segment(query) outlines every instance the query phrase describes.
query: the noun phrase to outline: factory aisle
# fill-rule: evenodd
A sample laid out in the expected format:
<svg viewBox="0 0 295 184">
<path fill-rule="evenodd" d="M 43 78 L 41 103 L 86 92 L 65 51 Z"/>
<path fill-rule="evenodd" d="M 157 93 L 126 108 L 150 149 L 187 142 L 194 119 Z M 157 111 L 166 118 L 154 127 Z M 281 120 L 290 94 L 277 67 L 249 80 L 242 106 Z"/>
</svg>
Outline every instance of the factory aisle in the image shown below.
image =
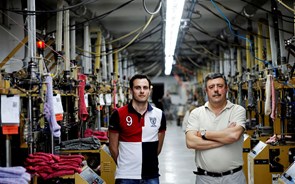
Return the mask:
<svg viewBox="0 0 295 184">
<path fill-rule="evenodd" d="M 176 125 L 176 122 L 172 122 L 170 125 L 168 122 L 166 134 L 162 151 L 159 157 L 160 180 L 160 184 L 195 184 L 195 176 L 192 171 L 195 170 L 194 157 L 194 150 L 190 150 L 186 148 L 185 139 L 185 134 L 181 127 Z"/>
</svg>

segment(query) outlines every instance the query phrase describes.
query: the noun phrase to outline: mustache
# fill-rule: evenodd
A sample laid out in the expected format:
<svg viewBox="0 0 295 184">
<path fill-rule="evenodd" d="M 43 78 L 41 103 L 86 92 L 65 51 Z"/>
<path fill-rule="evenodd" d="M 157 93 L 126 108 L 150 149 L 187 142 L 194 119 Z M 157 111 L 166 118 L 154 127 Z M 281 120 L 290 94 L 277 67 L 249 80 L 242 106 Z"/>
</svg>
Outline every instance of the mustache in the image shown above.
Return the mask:
<svg viewBox="0 0 295 184">
<path fill-rule="evenodd" d="M 213 96 L 213 97 L 220 96 L 222 95 L 218 93 L 214 93 Z"/>
</svg>

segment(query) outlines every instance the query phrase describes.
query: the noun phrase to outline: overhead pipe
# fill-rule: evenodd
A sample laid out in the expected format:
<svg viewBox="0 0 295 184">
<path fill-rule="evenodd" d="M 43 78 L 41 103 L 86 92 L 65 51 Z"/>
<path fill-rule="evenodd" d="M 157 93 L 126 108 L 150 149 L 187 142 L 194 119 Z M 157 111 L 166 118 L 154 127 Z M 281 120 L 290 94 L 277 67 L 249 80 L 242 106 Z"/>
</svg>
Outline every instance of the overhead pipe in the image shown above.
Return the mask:
<svg viewBox="0 0 295 184">
<path fill-rule="evenodd" d="M 72 61 L 76 60 L 76 31 L 75 22 L 76 22 L 73 18 L 71 21 L 71 29 L 70 34 L 71 32 L 70 37 L 71 41 L 70 42 L 70 60 Z"/>
<path fill-rule="evenodd" d="M 251 50 L 250 43 L 247 41 L 246 42 L 246 69 L 250 71 L 251 71 L 252 65 L 251 58 L 252 56 L 251 57 L 251 52 L 250 48 Z M 248 32 L 246 36 L 247 40 L 249 40 L 250 40 L 250 35 Z"/>
<path fill-rule="evenodd" d="M 102 36 L 101 48 L 101 52 L 102 58 L 101 57 L 102 67 L 102 81 L 105 81 L 103 82 L 107 81 L 107 65 L 106 61 L 107 63 L 106 58 L 106 45 L 104 36 Z"/>
<path fill-rule="evenodd" d="M 281 65 L 281 55 L 280 46 L 279 33 L 278 16 L 280 13 L 280 11 L 278 11 L 276 0 L 271 0 L 271 8 L 272 12 L 271 14 L 272 20 L 272 24 L 271 33 L 273 37 L 269 39 L 271 39 L 272 52 L 273 58 L 272 56 L 274 66 L 275 66 Z"/>
<path fill-rule="evenodd" d="M 277 60 L 278 56 L 276 55 L 278 54 L 277 49 L 278 49 L 276 45 L 275 36 L 275 32 L 273 22 L 273 17 L 271 16 L 270 15 L 268 20 L 269 26 L 269 33 L 271 53 L 271 58 L 272 64 L 274 67 L 278 65 Z"/>
<path fill-rule="evenodd" d="M 78 18 L 84 18 L 88 19 L 92 18 L 94 14 L 93 13 L 93 12 L 86 7 L 83 3 L 84 3 L 83 0 L 66 0 L 66 2 L 67 2 L 69 6 L 76 6 L 77 4 L 77 7 L 75 7 L 71 8 L 71 12 L 73 13 L 70 15 Z"/>
<path fill-rule="evenodd" d="M 251 1 L 247 3 L 248 4 L 244 6 L 241 13 L 243 15 L 237 15 L 234 19 L 230 20 L 233 24 L 241 26 L 243 25 L 248 21 L 245 19 L 255 16 L 256 13 L 258 9 L 257 7 L 261 7 L 267 3 L 269 1 L 267 0 L 251 0 Z M 221 34 L 227 33 L 228 32 L 228 28 L 227 27 L 221 31 Z"/>
<path fill-rule="evenodd" d="M 114 98 L 113 104 L 114 106 L 112 107 L 116 108 L 117 100 L 117 88 L 118 78 L 119 64 L 119 60 L 118 62 L 119 56 L 118 58 L 119 53 L 118 52 L 114 52 L 114 70 L 113 81 L 112 79 L 113 83 L 113 100 Z"/>
<path fill-rule="evenodd" d="M 82 63 L 84 74 L 91 74 L 92 72 L 91 56 L 90 53 L 90 41 L 89 26 L 87 22 L 84 26 L 84 53 L 83 53 L 85 57 L 84 58 Z"/>
<path fill-rule="evenodd" d="M 95 47 L 95 58 L 94 73 L 96 75 L 98 75 L 100 71 L 100 64 L 101 60 L 100 62 L 101 50 L 101 40 L 102 34 L 100 28 L 97 33 L 97 35 Z"/>
<path fill-rule="evenodd" d="M 233 77 L 235 76 L 236 72 L 236 66 L 235 51 L 236 49 L 232 47 L 230 49 L 230 66 L 231 64 L 230 72 L 230 76 Z"/>
<path fill-rule="evenodd" d="M 224 62 L 223 64 L 224 58 L 223 57 L 223 53 L 220 48 L 220 45 L 219 47 L 219 53 L 220 51 L 219 60 L 219 73 L 224 73 L 224 68 L 223 70 L 224 66 Z"/>
<path fill-rule="evenodd" d="M 238 46 L 236 52 L 237 50 L 237 64 L 238 76 L 238 80 L 241 81 L 242 73 L 242 59 L 241 48 L 239 47 Z"/>
<path fill-rule="evenodd" d="M 129 63 L 130 63 L 128 66 L 128 81 L 135 73 L 136 75 L 136 70 L 134 65 L 134 61 L 132 58 Z"/>
<path fill-rule="evenodd" d="M 31 60 L 35 61 L 36 53 L 36 18 L 35 14 L 31 14 L 29 15 L 28 16 L 28 39 L 28 44 L 30 55 L 29 54 Z M 29 0 L 27 1 L 28 11 L 31 12 L 35 12 L 35 0 Z"/>
<path fill-rule="evenodd" d="M 57 12 L 56 29 L 56 49 L 58 52 L 62 51 L 62 30 L 63 26 L 62 28 L 63 22 L 63 11 L 58 11 L 60 12 Z M 62 9 L 63 7 L 63 0 L 58 0 L 57 3 L 57 9 Z"/>
<path fill-rule="evenodd" d="M 114 75 L 114 71 L 113 64 L 114 60 L 113 62 L 113 48 L 111 43 L 108 43 L 108 46 L 107 53 L 109 53 L 111 54 L 108 54 L 107 61 L 108 65 L 107 63 L 108 67 L 108 80 L 111 80 L 113 75 Z M 116 54 L 115 52 L 114 54 Z"/>
<path fill-rule="evenodd" d="M 118 78 L 119 82 L 122 82 L 123 76 L 123 60 L 121 52 L 119 52 L 119 63 L 118 63 L 119 65 L 118 69 L 119 67 Z"/>
<path fill-rule="evenodd" d="M 65 51 L 64 60 L 65 60 L 64 63 L 64 68 L 65 72 L 70 72 L 70 26 L 69 28 L 70 23 L 70 19 L 69 10 L 65 10 L 64 13 L 64 53 Z"/>
<path fill-rule="evenodd" d="M 257 7 L 261 7 L 267 3 L 269 1 L 267 0 L 253 0 L 249 2 L 244 6 L 242 10 L 241 15 L 238 15 L 231 21 L 235 24 L 241 26 L 243 25 L 248 21 L 245 19 L 249 18 L 254 17 L 258 9 Z"/>
<path fill-rule="evenodd" d="M 283 22 L 282 17 L 280 12 L 278 20 L 279 35 L 279 39 L 278 42 L 279 40 L 280 54 L 280 59 L 282 67 L 281 68 L 283 74 L 287 75 L 287 68 L 286 64 L 287 64 L 286 52 L 284 38 L 284 32 L 282 31 L 283 27 Z"/>
<path fill-rule="evenodd" d="M 263 41 L 261 36 L 258 36 L 257 39 L 257 58 L 260 60 L 264 60 L 263 55 Z M 257 28 L 258 30 L 257 31 L 258 35 L 262 35 L 263 31 L 263 26 L 261 21 L 259 21 L 257 27 L 259 28 Z M 263 62 L 259 61 L 258 63 L 258 67 L 259 71 L 262 71 L 264 67 Z"/>
<path fill-rule="evenodd" d="M 255 61 L 254 59 L 255 55 L 254 42 L 254 38 L 252 34 L 249 33 L 253 32 L 252 21 L 250 20 L 246 21 L 248 22 L 247 29 L 248 31 L 246 37 L 247 38 L 246 45 L 246 58 L 247 62 L 248 66 L 247 64 L 247 70 L 248 68 L 249 72 L 253 72 L 252 71 L 255 65 L 254 63 Z"/>
<path fill-rule="evenodd" d="M 113 59 L 114 63 L 114 68 L 113 75 L 114 73 L 113 78 L 115 81 L 118 81 L 119 69 L 119 53 L 118 52 L 114 52 L 114 61 Z"/>
<path fill-rule="evenodd" d="M 258 7 L 262 7 L 264 4 L 268 2 L 268 0 L 253 0 L 249 2 L 248 3 L 245 7 L 244 5 L 243 12 L 243 14 L 248 17 L 253 17 L 257 11 L 258 9 Z"/>
<path fill-rule="evenodd" d="M 160 67 L 158 66 L 162 63 L 155 62 L 155 64 L 153 64 L 153 68 L 151 69 L 145 69 L 144 72 L 140 72 L 146 75 L 151 74 L 149 73 L 154 73 L 154 72 L 159 70 Z"/>
<path fill-rule="evenodd" d="M 268 62 L 272 60 L 271 47 L 270 38 L 266 40 L 266 59 Z M 270 32 L 270 26 L 268 24 L 270 23 L 267 23 L 266 30 L 266 34 L 269 38 Z M 272 67 L 270 66 L 268 65 L 268 67 Z"/>
<path fill-rule="evenodd" d="M 31 80 L 33 77 L 37 77 L 31 72 L 35 70 L 34 69 L 36 64 L 35 60 L 36 56 L 36 16 L 34 15 L 28 15 L 28 38 L 29 56 L 31 60 L 29 63 L 28 70 L 28 71 L 31 75 Z M 28 105 L 28 109 L 27 114 L 29 123 L 28 132 L 29 137 L 28 138 L 28 149 L 30 154 L 33 153 L 34 140 L 33 137 L 33 127 L 32 106 L 32 98 L 30 94 L 29 96 Z M 28 7 L 28 11 L 33 12 L 35 12 L 35 0 L 28 0 L 27 5 Z"/>
<path fill-rule="evenodd" d="M 123 72 L 122 79 L 125 80 L 127 80 L 127 70 L 128 60 L 127 56 L 124 56 L 123 63 L 123 68 L 122 66 Z"/>
<path fill-rule="evenodd" d="M 224 60 L 223 59 L 224 67 L 224 73 L 222 73 L 226 76 L 230 75 L 230 67 L 231 69 L 230 62 L 230 50 L 226 49 L 228 50 L 226 50 L 223 52 L 223 56 Z"/>
</svg>

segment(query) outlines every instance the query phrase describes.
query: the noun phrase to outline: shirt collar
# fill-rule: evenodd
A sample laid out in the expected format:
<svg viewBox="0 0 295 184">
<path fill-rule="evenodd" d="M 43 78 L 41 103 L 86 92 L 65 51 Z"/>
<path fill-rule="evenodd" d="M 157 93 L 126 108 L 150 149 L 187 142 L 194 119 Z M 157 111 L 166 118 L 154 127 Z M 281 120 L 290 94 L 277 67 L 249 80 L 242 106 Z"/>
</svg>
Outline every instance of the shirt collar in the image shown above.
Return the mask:
<svg viewBox="0 0 295 184">
<path fill-rule="evenodd" d="M 228 100 L 227 99 L 227 103 L 223 110 L 226 109 L 230 109 L 233 105 L 234 107 L 234 104 Z M 209 103 L 208 101 L 204 104 L 205 108 L 208 108 L 209 110 L 209 105 L 208 107 Z"/>
<path fill-rule="evenodd" d="M 138 113 L 133 107 L 132 104 L 132 99 L 128 105 L 128 110 L 129 112 Z M 149 103 L 148 104 L 147 111 L 152 111 L 153 109 L 152 105 Z"/>
</svg>

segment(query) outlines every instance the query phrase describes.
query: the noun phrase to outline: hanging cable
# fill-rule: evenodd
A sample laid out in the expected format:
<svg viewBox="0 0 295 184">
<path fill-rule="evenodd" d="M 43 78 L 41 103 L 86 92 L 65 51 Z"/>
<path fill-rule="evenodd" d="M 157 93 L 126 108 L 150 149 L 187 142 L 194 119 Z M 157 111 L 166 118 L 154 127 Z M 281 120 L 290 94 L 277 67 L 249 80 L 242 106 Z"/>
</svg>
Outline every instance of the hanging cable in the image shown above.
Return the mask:
<svg viewBox="0 0 295 184">
<path fill-rule="evenodd" d="M 148 14 L 153 15 L 157 14 L 160 10 L 162 6 L 162 0 L 159 0 L 158 5 L 156 6 L 158 6 L 154 12 L 150 12 L 146 6 L 146 5 L 145 1 L 147 0 L 143 0 L 142 3 L 143 1 L 143 6 L 145 10 Z"/>
<path fill-rule="evenodd" d="M 214 57 L 218 58 L 218 56 L 206 48 L 206 47 L 199 43 L 199 42 L 195 36 L 189 31 L 187 32 L 194 38 L 198 45 L 199 45 L 204 49 L 206 53 L 208 53 Z"/>
<path fill-rule="evenodd" d="M 294 13 L 295 13 L 295 10 L 287 5 L 281 0 L 276 0 L 281 4 L 287 9 Z"/>
<path fill-rule="evenodd" d="M 144 27 L 144 25 L 130 32 L 125 35 L 122 36 L 118 38 L 107 42 L 107 44 L 117 42 L 128 37 L 133 34 L 137 32 Z M 160 23 L 156 26 L 155 27 L 155 28 L 152 28 L 151 31 L 153 30 L 160 25 L 162 23 Z M 157 15 L 157 17 L 155 19 L 159 17 Z M 146 34 L 150 34 L 148 33 L 150 32 L 146 33 Z M 136 43 L 139 41 L 134 42 Z"/>
<path fill-rule="evenodd" d="M 253 43 L 249 39 L 245 37 L 235 33 L 233 30 L 231 23 L 229 20 L 219 8 L 215 3 L 214 0 L 210 0 L 213 5 L 219 13 L 220 13 L 227 23 L 229 29 L 231 33 L 232 34 L 244 40 L 249 43 L 250 47 L 250 52 L 251 52 L 253 57 L 257 60 L 262 62 L 266 65 L 267 64 L 272 66 L 273 69 L 273 65 L 270 63 L 268 61 L 257 58 L 253 52 Z"/>
<path fill-rule="evenodd" d="M 112 49 L 115 51 L 111 51 L 107 53 L 102 53 L 101 56 L 107 55 L 115 53 L 120 52 L 125 49 L 133 43 L 139 36 L 148 26 L 152 20 L 154 16 L 155 15 L 151 15 L 151 16 L 148 21 L 142 29 L 135 37 L 122 47 L 117 49 Z M 89 53 L 95 55 L 95 53 L 93 52 L 88 51 L 84 51 L 84 50 L 76 46 L 77 49 L 81 51 Z"/>
<path fill-rule="evenodd" d="M 21 14 L 30 15 L 34 15 L 44 13 L 55 13 L 63 11 L 70 10 L 77 7 L 88 4 L 95 2 L 97 1 L 95 0 L 86 0 L 84 1 L 83 1 L 75 5 L 69 6 L 68 6 L 64 8 L 53 10 L 37 10 L 33 11 L 21 10 L 15 10 L 0 8 L 0 10 L 8 11 L 11 12 Z"/>
<path fill-rule="evenodd" d="M 237 15 L 247 19 L 247 20 L 251 20 L 253 22 L 258 22 L 257 20 L 250 18 L 241 13 L 238 12 L 230 8 L 219 2 L 215 1 L 215 3 L 221 6 L 225 9 L 234 13 Z M 287 31 L 289 30 L 284 30 L 280 28 L 279 30 L 293 35 L 293 32 Z M 281 19 L 285 22 L 287 22 L 293 24 L 294 22 L 293 20 L 291 21 Z M 265 39 L 269 39 L 268 37 L 264 37 L 261 35 L 256 35 L 260 37 L 262 36 Z M 264 23 L 263 25 L 267 25 L 268 27 L 268 25 Z"/>
<path fill-rule="evenodd" d="M 0 14 L 1 13 L 11 20 L 12 21 L 17 25 L 27 32 L 28 32 L 28 28 L 27 30 L 23 25 L 21 25 L 12 18 L 7 14 L 0 10 Z M 48 48 L 53 52 L 64 59 L 65 60 L 66 58 L 57 51 L 53 49 L 50 45 L 45 44 L 47 48 Z M 11 35 L 13 35 L 12 33 L 11 33 L 3 27 L 2 26 L 0 27 Z M 39 41 L 44 39 L 40 38 L 36 37 L 38 41 Z M 15 35 L 13 37 L 17 39 L 19 41 L 20 41 Z M 31 48 L 26 47 L 29 49 Z"/>
<path fill-rule="evenodd" d="M 272 12 L 261 7 L 256 5 L 256 4 L 253 3 L 246 0 L 240 0 L 242 1 L 253 6 L 258 9 L 262 10 L 270 14 L 272 13 Z M 291 21 L 294 21 L 294 17 L 290 16 L 282 15 L 283 17 L 291 19 Z"/>
<path fill-rule="evenodd" d="M 74 25 L 73 25 L 70 27 L 74 26 L 83 25 L 88 22 L 89 23 L 93 21 L 100 20 L 104 18 L 117 10 L 121 9 L 122 8 L 132 2 L 136 0 L 130 0 L 126 2 L 111 10 L 107 12 L 102 14 L 86 20 L 78 23 Z"/>
</svg>

